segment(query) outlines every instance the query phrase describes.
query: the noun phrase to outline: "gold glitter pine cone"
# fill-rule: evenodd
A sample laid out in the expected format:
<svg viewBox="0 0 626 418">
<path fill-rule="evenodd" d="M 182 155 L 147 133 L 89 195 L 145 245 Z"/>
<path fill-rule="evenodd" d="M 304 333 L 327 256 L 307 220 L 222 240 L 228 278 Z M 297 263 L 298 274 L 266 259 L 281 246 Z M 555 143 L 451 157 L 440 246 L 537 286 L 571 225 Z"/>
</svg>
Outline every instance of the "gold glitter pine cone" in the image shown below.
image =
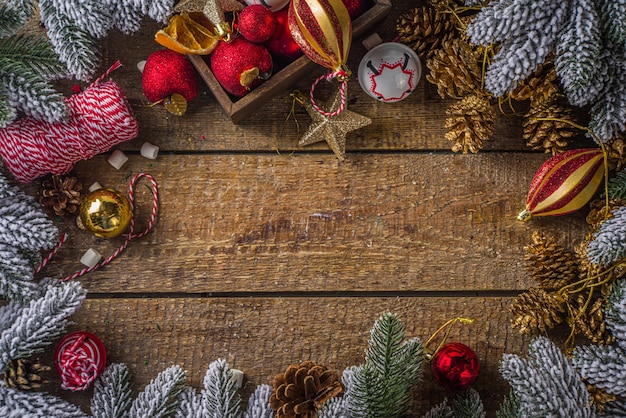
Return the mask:
<svg viewBox="0 0 626 418">
<path fill-rule="evenodd" d="M 396 23 L 396 31 L 398 35 L 397 42 L 405 44 L 411 48 L 422 58 L 427 58 L 431 56 L 435 50 L 439 48 L 442 43 L 454 36 L 454 23 L 449 14 L 439 13 L 434 7 L 428 6 L 425 6 L 412 9 L 399 17 Z"/>
<path fill-rule="evenodd" d="M 546 153 L 557 154 L 565 150 L 569 143 L 569 139 L 580 134 L 579 130 L 566 121 L 576 122 L 573 110 L 567 106 L 554 102 L 538 105 L 532 105 L 524 118 L 523 125 L 523 137 L 526 142 L 527 146 L 534 150 L 542 150 Z"/>
<path fill-rule="evenodd" d="M 426 61 L 426 65 L 430 72 L 426 75 L 426 79 L 431 83 L 437 86 L 438 94 L 443 98 L 449 97 L 456 98 L 460 98 L 471 93 L 478 93 L 481 89 L 481 74 L 480 55 L 479 51 L 467 42 L 459 38 L 455 38 L 443 42 L 441 48 L 435 51 Z"/>
<path fill-rule="evenodd" d="M 616 339 L 607 330 L 602 309 L 604 301 L 604 298 L 597 298 L 595 301 L 585 308 L 587 296 L 582 294 L 577 294 L 574 300 L 571 304 L 572 315 L 568 320 L 570 327 L 578 333 L 583 335 L 595 344 L 606 345 L 611 343 Z"/>
<path fill-rule="evenodd" d="M 542 289 L 549 290 L 557 290 L 568 284 L 577 280 L 579 276 L 579 270 L 578 261 L 574 253 L 565 250 L 563 246 L 556 242 L 555 238 L 551 236 L 549 237 L 538 231 L 534 231 L 532 237 L 532 243 L 524 248 L 525 252 L 526 269 L 530 272 L 532 278 L 537 281 Z"/>
<path fill-rule="evenodd" d="M 18 359 L 9 361 L 7 369 L 4 374 L 4 381 L 8 387 L 23 390 L 32 390 L 41 388 L 42 385 L 49 383 L 48 379 L 43 379 L 42 374 L 51 371 L 51 367 L 39 363 L 38 360 L 22 359 Z"/>
<path fill-rule="evenodd" d="M 557 76 L 551 59 L 547 59 L 544 63 L 540 65 L 534 73 L 526 79 L 520 82 L 514 90 L 508 96 L 515 101 L 523 101 L 530 100 L 534 103 L 538 104 L 551 102 L 558 98 L 564 97 L 557 85 Z"/>
<path fill-rule="evenodd" d="M 317 412 L 323 403 L 329 399 L 343 392 L 343 387 L 336 372 L 309 361 L 303 363 L 290 365 L 285 372 L 275 376 L 273 383 L 273 391 L 270 398 L 270 405 L 276 412 L 276 418 L 317 418 Z"/>
<path fill-rule="evenodd" d="M 538 288 L 530 288 L 527 292 L 520 294 L 512 304 L 510 310 L 513 315 L 511 322 L 513 328 L 519 327 L 520 333 L 530 335 L 545 331 L 552 328 L 563 321 L 563 316 L 565 312 L 564 301 L 557 294 Z"/>
<path fill-rule="evenodd" d="M 460 101 L 450 106 L 446 112 L 448 116 L 445 122 L 445 128 L 448 130 L 445 135 L 446 140 L 453 141 L 452 151 L 466 154 L 469 152 L 476 153 L 483 148 L 483 141 L 489 140 L 494 132 L 494 124 L 496 119 L 496 115 L 488 97 L 483 95 L 472 94 L 465 97 Z"/>
<path fill-rule="evenodd" d="M 46 212 L 60 216 L 68 216 L 77 213 L 84 197 L 82 183 L 79 182 L 76 177 L 68 176 L 62 176 L 52 175 L 51 177 L 44 179 L 38 192 L 38 200 Z"/>
</svg>

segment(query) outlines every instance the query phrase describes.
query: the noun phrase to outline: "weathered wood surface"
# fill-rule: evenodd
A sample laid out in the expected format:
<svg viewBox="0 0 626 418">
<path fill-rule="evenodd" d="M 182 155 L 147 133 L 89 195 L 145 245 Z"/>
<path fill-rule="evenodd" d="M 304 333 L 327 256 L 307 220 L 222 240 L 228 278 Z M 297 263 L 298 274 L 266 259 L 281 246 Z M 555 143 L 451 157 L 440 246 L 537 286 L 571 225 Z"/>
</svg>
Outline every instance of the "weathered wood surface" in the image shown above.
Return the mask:
<svg viewBox="0 0 626 418">
<path fill-rule="evenodd" d="M 144 171 L 157 177 L 162 202 L 155 231 L 131 244 L 120 257 L 101 270 L 80 278 L 91 295 L 76 317 L 74 329 L 88 329 L 104 338 L 111 362 L 128 363 L 134 376 L 133 386 L 137 391 L 166 367 L 177 362 L 189 371 L 190 383 L 199 388 L 209 362 L 223 356 L 248 375 L 247 394 L 255 384 L 267 383 L 290 363 L 308 359 L 339 368 L 361 362 L 371 325 L 383 311 L 395 311 L 406 321 L 408 334 L 425 339 L 447 320 L 460 315 L 477 318 L 473 325 L 454 328 L 450 338 L 474 347 L 484 367 L 477 385 L 491 417 L 509 386 L 498 376 L 497 363 L 503 352 L 524 353 L 528 341 L 509 326 L 508 307 L 514 295 L 532 285 L 524 269 L 523 250 L 535 228 L 553 234 L 567 246 L 577 242 L 584 234 L 584 215 L 519 223 L 514 217 L 523 205 L 530 178 L 547 155 L 529 152 L 521 139 L 520 119 L 512 116 L 499 116 L 494 137 L 480 154 L 467 156 L 451 154 L 443 125 L 447 108 L 453 101 L 440 99 L 435 88 L 423 79 L 416 91 L 404 101 L 390 105 L 369 99 L 354 79 L 349 86 L 349 109 L 372 118 L 372 124 L 348 135 L 346 162 L 340 164 L 324 142 L 306 147 L 296 145 L 310 118 L 300 106 L 294 108 L 300 131 L 292 119 L 285 121 L 293 105 L 287 90 L 239 125 L 234 125 L 204 85 L 183 118 L 170 115 L 160 106 L 148 107 L 135 64 L 160 47 L 151 40 L 158 24 L 146 20 L 139 33 L 129 36 L 113 33 L 105 41 L 104 68 L 118 58 L 126 65 L 112 75 L 125 91 L 140 123 L 140 138 L 118 145 L 131 159 L 119 172 L 106 163 L 106 154 L 77 164 L 74 172 L 87 186 L 94 181 L 126 191 L 129 175 Z M 121 238 L 108 241 L 97 239 L 66 221 L 58 224 L 72 236 L 45 271 L 45 275 L 66 276 L 81 268 L 78 259 L 91 246 L 107 256 L 121 243 Z M 416 417 L 447 395 L 426 372 L 416 397 Z M 385 40 L 393 40 L 397 16 L 418 5 L 409 0 L 398 0 L 378 31 Z M 145 226 L 151 195 L 141 182 L 137 190 L 139 228 Z M 157 161 L 144 160 L 137 151 L 145 140 L 161 147 Z M 75 394 L 53 390 L 87 408 L 91 392 Z M 357 39 L 349 63 L 354 70 L 364 52 Z M 305 91 L 323 70 L 319 69 L 294 86 Z"/>
<path fill-rule="evenodd" d="M 481 361 L 482 371 L 475 387 L 482 394 L 486 407 L 493 412 L 505 393 L 494 393 L 493 388 L 505 388 L 505 381 L 498 375 L 497 364 L 503 353 L 516 351 L 528 341 L 508 327 L 506 310 L 511 299 L 498 297 L 425 298 L 400 297 L 347 297 L 208 298 L 202 297 L 166 298 L 89 299 L 75 316 L 76 325 L 72 329 L 86 329 L 102 337 L 109 354 L 109 362 L 125 362 L 134 376 L 133 385 L 141 389 L 160 371 L 176 363 L 189 371 L 190 384 L 202 388 L 202 380 L 210 362 L 219 357 L 226 358 L 232 366 L 246 372 L 247 382 L 243 391 L 245 399 L 259 383 L 271 383 L 273 376 L 292 363 L 312 360 L 340 370 L 347 366 L 362 364 L 371 326 L 378 315 L 387 311 L 397 312 L 405 322 L 407 337 L 427 340 L 438 324 L 459 316 L 477 318 L 473 324 L 454 327 L 450 335 L 451 340 L 462 341 L 474 348 Z M 415 394 L 415 415 L 420 416 L 446 396 L 431 374 L 429 368 L 425 367 L 419 393 Z M 60 395 L 87 407 L 91 392 L 72 394 L 65 392 Z"/>
</svg>

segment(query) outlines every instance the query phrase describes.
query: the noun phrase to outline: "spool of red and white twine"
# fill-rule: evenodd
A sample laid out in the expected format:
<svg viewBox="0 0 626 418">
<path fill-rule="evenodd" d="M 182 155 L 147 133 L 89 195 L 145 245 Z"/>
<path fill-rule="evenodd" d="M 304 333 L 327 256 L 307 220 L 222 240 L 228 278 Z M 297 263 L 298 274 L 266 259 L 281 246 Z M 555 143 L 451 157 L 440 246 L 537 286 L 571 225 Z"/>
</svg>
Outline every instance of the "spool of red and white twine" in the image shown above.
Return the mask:
<svg viewBox="0 0 626 418">
<path fill-rule="evenodd" d="M 91 333 L 84 331 L 78 331 L 67 335 L 60 341 L 55 350 L 54 356 L 55 360 L 55 367 L 62 381 L 61 388 L 74 391 L 85 390 L 102 372 L 105 368 L 107 355 L 104 345 L 98 337 Z"/>
<path fill-rule="evenodd" d="M 48 173 L 60 175 L 69 172 L 78 161 L 90 158 L 97 154 L 107 151 L 113 146 L 121 142 L 135 138 L 138 134 L 138 124 L 128 103 L 119 85 L 112 80 L 101 81 L 122 64 L 118 61 L 99 78 L 81 93 L 70 96 L 66 101 L 69 111 L 69 120 L 56 123 L 50 123 L 29 117 L 25 117 L 0 130 L 0 153 L 6 165 L 19 182 L 27 183 Z"/>
</svg>

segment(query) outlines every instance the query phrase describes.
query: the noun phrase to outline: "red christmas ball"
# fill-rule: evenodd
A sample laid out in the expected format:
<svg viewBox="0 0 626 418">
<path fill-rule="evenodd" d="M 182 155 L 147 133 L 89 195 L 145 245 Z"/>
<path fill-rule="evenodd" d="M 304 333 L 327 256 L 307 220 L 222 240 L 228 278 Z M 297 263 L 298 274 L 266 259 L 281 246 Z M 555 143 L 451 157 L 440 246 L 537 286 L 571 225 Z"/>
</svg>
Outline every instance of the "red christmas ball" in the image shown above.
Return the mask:
<svg viewBox="0 0 626 418">
<path fill-rule="evenodd" d="M 469 347 L 461 343 L 454 342 L 443 345 L 431 360 L 431 369 L 437 381 L 445 388 L 452 391 L 465 390 L 471 387 L 477 378 L 480 370 L 480 363 L 478 358 L 474 351 Z"/>
<path fill-rule="evenodd" d="M 169 50 L 160 50 L 151 54 L 146 61 L 143 72 L 142 79 L 142 87 L 145 95 L 151 102 L 156 102 L 165 98 L 175 93 L 182 95 L 188 102 L 192 100 L 196 97 L 198 89 L 198 77 L 193 66 L 185 56 L 179 53 Z"/>
<path fill-rule="evenodd" d="M 262 43 L 270 39 L 274 32 L 276 27 L 276 20 L 273 14 L 269 9 L 262 5 L 258 4 L 259 5 L 251 5 L 244 8 L 239 15 L 238 20 L 238 30 L 243 37 L 252 42 L 258 43 Z"/>
<path fill-rule="evenodd" d="M 266 48 L 262 45 L 251 42 L 240 36 L 231 42 L 220 42 L 210 57 L 212 71 L 214 75 L 223 88 L 234 96 L 241 97 L 245 96 L 248 92 L 261 83 L 271 75 L 272 67 L 272 57 Z"/>
<path fill-rule="evenodd" d="M 273 13 L 276 23 L 276 28 L 271 38 L 266 42 L 264 44 L 275 59 L 284 65 L 292 62 L 298 58 L 303 54 L 300 48 L 293 38 L 289 29 L 288 20 L 288 8 Z"/>
<path fill-rule="evenodd" d="M 347 9 L 351 19 L 354 19 L 364 13 L 366 9 L 370 6 L 371 0 L 342 0 Z"/>
</svg>

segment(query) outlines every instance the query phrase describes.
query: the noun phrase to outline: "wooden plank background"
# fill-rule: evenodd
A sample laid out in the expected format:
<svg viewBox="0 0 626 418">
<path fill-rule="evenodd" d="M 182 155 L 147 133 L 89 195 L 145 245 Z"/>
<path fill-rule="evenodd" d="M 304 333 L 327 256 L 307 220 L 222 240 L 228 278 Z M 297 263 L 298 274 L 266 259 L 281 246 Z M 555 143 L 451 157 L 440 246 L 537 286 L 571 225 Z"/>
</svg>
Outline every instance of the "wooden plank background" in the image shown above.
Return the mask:
<svg viewBox="0 0 626 418">
<path fill-rule="evenodd" d="M 108 349 L 109 361 L 127 363 L 134 375 L 133 388 L 139 390 L 168 365 L 179 364 L 189 371 L 190 384 L 199 388 L 209 363 L 221 356 L 246 373 L 245 396 L 293 363 L 308 359 L 339 369 L 362 362 L 371 326 L 382 312 L 396 311 L 407 325 L 407 335 L 425 340 L 445 321 L 458 316 L 475 317 L 475 324 L 454 327 L 450 338 L 475 348 L 483 367 L 476 385 L 491 417 L 509 388 L 498 372 L 498 361 L 503 352 L 523 353 L 529 340 L 510 328 L 508 308 L 515 295 L 533 285 L 524 268 L 523 251 L 535 229 L 551 233 L 568 246 L 579 241 L 585 232 L 583 215 L 521 223 L 514 218 L 523 205 L 530 178 L 547 155 L 528 151 L 521 139 L 520 118 L 501 114 L 494 137 L 478 155 L 454 155 L 444 137 L 445 111 L 452 101 L 442 100 L 424 78 L 414 93 L 402 102 L 387 105 L 369 98 L 353 79 L 349 86 L 349 109 L 372 119 L 372 124 L 348 135 L 346 161 L 340 164 L 324 142 L 303 148 L 296 145 L 310 118 L 299 106 L 287 121 L 293 104 L 287 90 L 240 124 L 233 125 L 204 85 L 184 117 L 171 116 L 161 106 L 149 107 L 141 89 L 141 75 L 135 65 L 160 47 L 151 39 L 160 25 L 147 19 L 138 33 L 129 37 L 115 32 L 104 40 L 104 68 L 118 58 L 126 65 L 112 75 L 125 91 L 140 123 L 140 138 L 118 145 L 131 159 L 119 172 L 109 165 L 105 154 L 77 164 L 74 173 L 87 186 L 95 181 L 126 192 L 129 175 L 144 171 L 157 177 L 161 200 L 158 222 L 152 233 L 132 243 L 122 255 L 106 267 L 79 279 L 89 291 L 88 300 L 74 318 L 72 330 L 87 329 L 102 337 Z M 57 222 L 72 237 L 43 273 L 52 276 L 66 276 L 81 268 L 78 259 L 90 246 L 108 256 L 123 239 L 102 240 L 76 228 L 71 220 Z M 448 395 L 426 370 L 415 400 L 414 416 L 419 416 Z M 397 16 L 422 3 L 398 0 L 378 31 L 384 40 L 393 40 Z M 137 189 L 138 227 L 145 227 L 152 194 L 142 185 Z M 73 393 L 61 391 L 55 376 L 47 389 L 88 409 L 91 392 Z M 145 140 L 161 147 L 157 161 L 146 160 L 137 153 Z M 356 39 L 350 55 L 350 65 L 355 71 L 365 50 Z M 293 86 L 306 91 L 321 70 Z"/>
</svg>

